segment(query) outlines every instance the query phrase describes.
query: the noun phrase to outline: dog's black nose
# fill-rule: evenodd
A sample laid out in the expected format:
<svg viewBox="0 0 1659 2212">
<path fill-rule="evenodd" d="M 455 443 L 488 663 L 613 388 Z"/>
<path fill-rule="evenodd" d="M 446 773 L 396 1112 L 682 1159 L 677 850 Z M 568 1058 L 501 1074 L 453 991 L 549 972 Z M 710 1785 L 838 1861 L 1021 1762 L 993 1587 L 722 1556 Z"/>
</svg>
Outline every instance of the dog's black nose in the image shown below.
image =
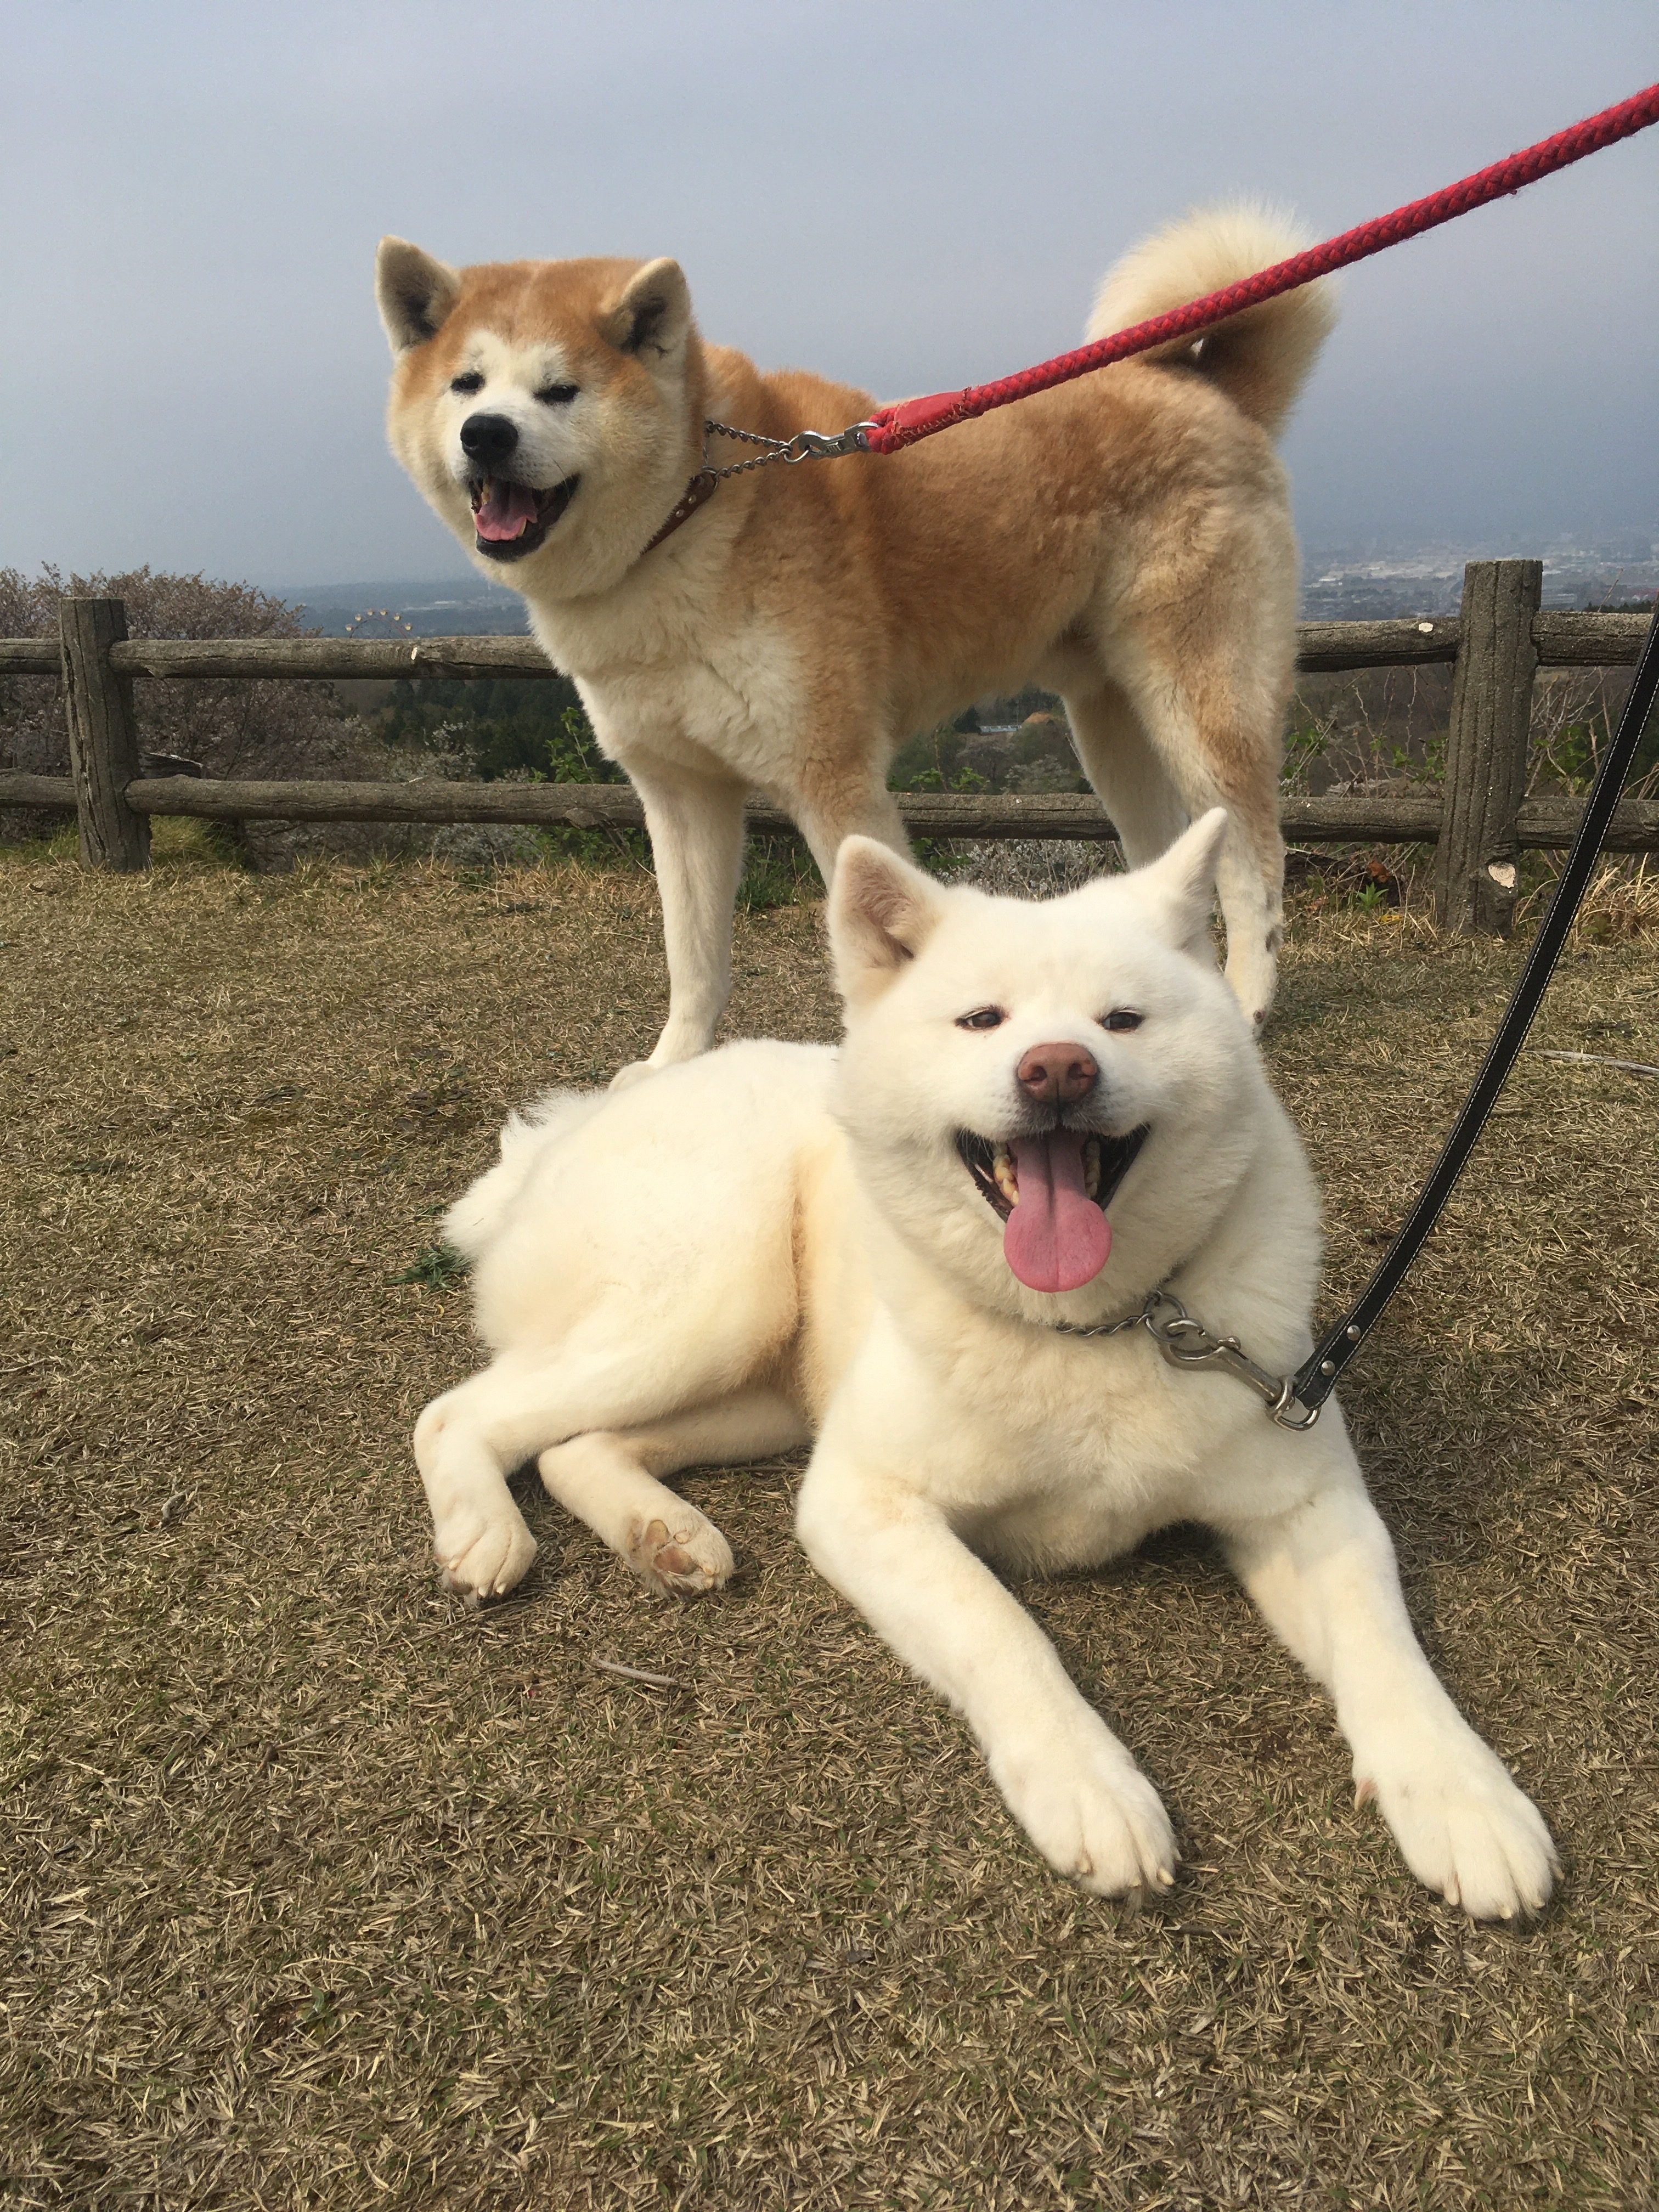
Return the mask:
<svg viewBox="0 0 1659 2212">
<path fill-rule="evenodd" d="M 500 414 L 482 412 L 471 415 L 462 424 L 459 433 L 460 443 L 466 455 L 485 465 L 496 465 L 510 457 L 519 442 L 519 431 L 510 418 Z"/>
</svg>

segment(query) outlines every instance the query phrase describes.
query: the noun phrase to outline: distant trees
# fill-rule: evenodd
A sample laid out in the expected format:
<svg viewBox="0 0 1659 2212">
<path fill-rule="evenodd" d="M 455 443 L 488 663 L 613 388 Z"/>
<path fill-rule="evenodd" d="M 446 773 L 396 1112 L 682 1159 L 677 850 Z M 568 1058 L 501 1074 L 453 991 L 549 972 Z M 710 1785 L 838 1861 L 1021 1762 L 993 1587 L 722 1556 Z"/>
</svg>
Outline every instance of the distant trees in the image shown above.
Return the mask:
<svg viewBox="0 0 1659 2212">
<path fill-rule="evenodd" d="M 323 772 L 323 764 L 349 758 L 358 732 L 326 684 L 208 679 L 185 681 L 139 680 L 134 685 L 135 709 L 144 750 L 196 759 L 215 775 L 270 775 Z M 180 638 L 295 636 L 308 634 L 293 607 L 252 586 L 149 569 L 67 576 L 50 564 L 31 577 L 15 568 L 0 569 L 0 636 L 56 635 L 59 600 L 65 596 L 118 597 L 125 605 L 130 635 Z M 0 682 L 0 765 L 40 774 L 66 775 L 69 767 L 62 710 L 52 680 L 13 678 Z"/>
<path fill-rule="evenodd" d="M 570 680 L 553 678 L 398 682 L 385 697 L 378 686 L 349 686 L 346 704 L 332 684 L 283 679 L 136 680 L 133 703 L 144 752 L 193 760 L 216 778 L 379 778 L 414 775 L 617 782 L 623 774 L 600 753 Z M 68 574 L 49 564 L 34 574 L 0 568 L 0 637 L 56 636 L 60 600 L 66 596 L 119 598 L 134 638 L 293 637 L 316 634 L 287 601 L 248 585 L 150 569 Z M 430 831 L 413 826 L 252 823 L 217 834 L 253 867 L 286 866 L 304 853 L 440 850 L 478 861 L 548 847 L 614 859 L 618 840 L 586 832 L 535 833 L 483 828 Z M 61 777 L 70 769 L 62 703 L 53 678 L 0 678 L 0 768 Z M 39 836 L 55 819 L 39 810 L 0 809 L 0 842 Z M 622 841 L 630 853 L 644 848 L 636 838 Z"/>
<path fill-rule="evenodd" d="M 389 772 L 387 751 L 365 719 L 343 707 L 331 684 L 282 679 L 138 679 L 132 689 L 143 750 L 193 760 L 215 776 L 254 778 L 380 776 Z M 15 568 L 0 569 L 0 636 L 56 636 L 59 601 L 65 596 L 118 598 L 125 604 L 130 635 L 157 638 L 289 637 L 312 635 L 294 606 L 252 586 L 150 569 L 70 574 L 49 564 L 31 576 Z M 57 684 L 51 678 L 0 678 L 0 767 L 56 776 L 68 774 L 67 739 Z M 292 833 L 270 825 L 250 825 L 235 841 L 252 865 L 285 865 L 299 849 L 343 849 L 407 844 L 409 839 L 337 824 Z M 39 836 L 51 823 L 37 810 L 0 810 L 0 840 Z"/>
<path fill-rule="evenodd" d="M 482 781 L 526 775 L 557 781 L 621 782 L 623 772 L 600 751 L 572 680 L 562 675 L 546 678 L 398 680 L 375 724 L 386 742 L 395 747 L 461 755 Z"/>
</svg>

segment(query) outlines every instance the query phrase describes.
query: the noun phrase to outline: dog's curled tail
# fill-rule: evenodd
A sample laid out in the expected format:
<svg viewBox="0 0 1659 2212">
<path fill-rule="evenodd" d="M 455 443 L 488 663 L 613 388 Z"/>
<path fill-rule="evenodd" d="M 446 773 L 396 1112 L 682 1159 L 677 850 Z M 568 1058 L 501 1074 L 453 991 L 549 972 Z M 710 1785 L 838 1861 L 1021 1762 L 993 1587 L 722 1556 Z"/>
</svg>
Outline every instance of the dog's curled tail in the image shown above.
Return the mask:
<svg viewBox="0 0 1659 2212">
<path fill-rule="evenodd" d="M 542 1096 L 521 1113 L 510 1114 L 501 1134 L 499 1162 L 475 1181 L 444 1215 L 441 1231 L 446 1242 L 471 1262 L 476 1262 L 500 1233 L 540 1153 L 597 1111 L 609 1094 L 555 1090 Z"/>
<path fill-rule="evenodd" d="M 1285 216 L 1255 203 L 1237 202 L 1194 211 L 1132 248 L 1103 278 L 1087 328 L 1087 337 L 1096 339 L 1164 313 L 1284 260 L 1310 242 Z M 1142 357 L 1150 362 L 1177 362 L 1202 373 L 1271 435 L 1280 429 L 1336 317 L 1332 280 L 1320 279 L 1253 307 L 1194 338 L 1182 339 Z"/>
</svg>

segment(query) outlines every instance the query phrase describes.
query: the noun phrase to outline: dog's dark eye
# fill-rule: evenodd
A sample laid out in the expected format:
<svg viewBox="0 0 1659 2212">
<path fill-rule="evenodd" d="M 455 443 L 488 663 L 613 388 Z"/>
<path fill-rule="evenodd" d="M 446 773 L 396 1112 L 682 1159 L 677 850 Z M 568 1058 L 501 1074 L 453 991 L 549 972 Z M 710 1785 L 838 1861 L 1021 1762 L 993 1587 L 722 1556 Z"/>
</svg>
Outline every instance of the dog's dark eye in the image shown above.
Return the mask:
<svg viewBox="0 0 1659 2212">
<path fill-rule="evenodd" d="M 483 388 L 485 382 L 484 375 L 477 372 L 468 372 L 453 380 L 449 389 L 458 394 L 469 395 L 476 393 Z"/>
<path fill-rule="evenodd" d="M 1140 1012 L 1125 1008 L 1117 1008 L 1112 1010 L 1104 1016 L 1101 1025 L 1109 1031 L 1118 1032 L 1133 1030 L 1141 1025 L 1144 1017 Z"/>
<path fill-rule="evenodd" d="M 552 405 L 568 404 L 578 395 L 579 386 L 570 383 L 553 383 L 538 389 L 535 394 L 536 398 L 542 403 Z"/>
<path fill-rule="evenodd" d="M 985 1006 L 973 1011 L 957 1018 L 957 1026 L 970 1030 L 991 1030 L 1001 1025 L 1006 1018 L 1004 1010 L 993 1006 Z"/>
</svg>

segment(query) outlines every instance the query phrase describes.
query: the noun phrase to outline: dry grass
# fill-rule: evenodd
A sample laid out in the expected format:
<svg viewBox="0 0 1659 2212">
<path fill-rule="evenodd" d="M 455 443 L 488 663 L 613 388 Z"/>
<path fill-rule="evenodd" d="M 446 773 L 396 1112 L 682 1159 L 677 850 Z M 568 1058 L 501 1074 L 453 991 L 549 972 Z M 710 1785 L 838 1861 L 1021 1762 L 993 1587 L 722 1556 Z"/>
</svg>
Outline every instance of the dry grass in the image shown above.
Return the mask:
<svg viewBox="0 0 1659 2212">
<path fill-rule="evenodd" d="M 606 2207 L 1562 2206 L 1601 2212 L 1653 2203 L 1659 2045 L 1654 1699 L 1659 1577 L 1652 1505 L 1659 1085 L 1594 1066 L 1526 1062 L 1462 1198 L 1346 1394 L 1425 1638 L 1458 1695 L 1547 1808 L 1570 1868 L 1560 1905 L 1527 1937 L 1476 1931 L 1413 1887 L 1372 1815 L 1354 1813 L 1330 1721 L 1199 1540 L 1175 1534 L 1110 1572 L 1026 1593 L 1067 1660 L 1169 1795 L 1188 1865 L 1169 1911 L 1129 1921 L 1056 1883 L 1012 1831 L 963 1731 L 810 1573 L 788 1538 L 791 1467 L 690 1479 L 744 1562 L 728 1596 L 684 1610 L 648 1599 L 586 1532 L 533 1501 L 542 1558 L 515 1601 L 467 1618 L 436 1595 L 406 1433 L 419 1403 L 470 1364 L 464 1290 L 398 1282 L 432 1240 L 434 1212 L 485 1158 L 501 1109 L 546 1079 L 603 1073 L 648 1044 L 662 998 L 653 896 L 643 878 L 528 872 L 475 882 L 428 866 L 252 880 L 184 856 L 140 878 L 98 880 L 41 855 L 0 858 L 6 1429 L 0 2202 L 18 2207 Z M 1326 915 L 1298 927 L 1270 1050 L 1330 1194 L 1332 1302 L 1376 1256 L 1479 1052 L 1516 954 L 1436 939 L 1409 917 Z M 1652 935 L 1573 956 L 1540 1042 L 1659 1060 Z M 833 1024 L 811 915 L 796 908 L 740 924 L 738 1028 L 822 1036 Z M 595 1656 L 673 1678 L 667 1692 L 595 1668 Z"/>
</svg>

